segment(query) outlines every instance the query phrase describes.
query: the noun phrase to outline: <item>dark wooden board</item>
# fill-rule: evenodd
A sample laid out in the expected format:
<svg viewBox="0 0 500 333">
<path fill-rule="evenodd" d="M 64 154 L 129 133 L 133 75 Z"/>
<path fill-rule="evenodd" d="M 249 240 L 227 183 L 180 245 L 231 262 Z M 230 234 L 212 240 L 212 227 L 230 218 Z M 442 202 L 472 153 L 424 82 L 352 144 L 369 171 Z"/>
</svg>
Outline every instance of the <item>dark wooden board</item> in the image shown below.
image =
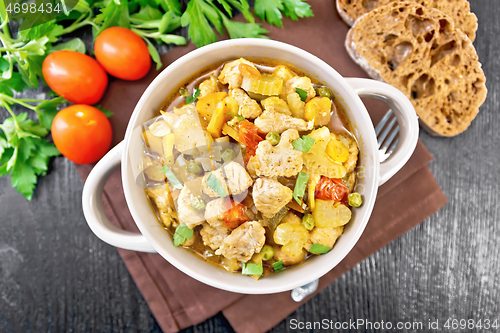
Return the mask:
<svg viewBox="0 0 500 333">
<path fill-rule="evenodd" d="M 422 130 L 420 137 L 436 159 L 429 166 L 451 202 L 435 215 L 376 253 L 344 275 L 274 328 L 272 332 L 291 332 L 291 321 L 320 321 L 324 319 L 339 321 L 363 319 L 373 322 L 424 322 L 438 319 L 441 325 L 448 319 L 500 320 L 500 263 L 500 210 L 498 205 L 500 164 L 500 112 L 500 6 L 497 0 L 472 0 L 471 9 L 478 16 L 479 24 L 475 45 L 487 77 L 488 97 L 477 118 L 465 133 L 450 139 L 431 137 Z M 0 177 L 0 332 L 159 332 L 160 329 L 115 248 L 105 244 L 92 234 L 83 217 L 81 203 L 82 183 L 73 164 L 62 157 L 54 160 L 51 173 L 40 181 L 33 201 L 28 203 L 10 187 L 9 179 Z M 185 331 L 190 332 L 228 332 L 233 331 L 221 314 Z M 40 90 L 26 94 L 26 98 L 44 92 Z M 7 116 L 0 110 L 0 120 Z"/>
</svg>

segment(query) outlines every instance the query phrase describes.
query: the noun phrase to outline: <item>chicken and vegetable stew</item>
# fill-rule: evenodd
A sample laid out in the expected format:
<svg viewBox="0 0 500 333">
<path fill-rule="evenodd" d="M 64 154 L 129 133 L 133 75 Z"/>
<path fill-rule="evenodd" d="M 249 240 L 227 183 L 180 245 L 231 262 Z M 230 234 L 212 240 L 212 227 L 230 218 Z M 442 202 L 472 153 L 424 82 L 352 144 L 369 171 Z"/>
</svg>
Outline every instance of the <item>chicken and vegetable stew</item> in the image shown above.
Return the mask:
<svg viewBox="0 0 500 333">
<path fill-rule="evenodd" d="M 340 104 L 329 89 L 293 67 L 265 60 L 249 60 L 241 58 L 217 65 L 191 78 L 174 94 L 167 99 L 160 111 L 160 115 L 144 125 L 143 136 L 145 151 L 142 165 L 147 195 L 151 201 L 161 224 L 172 234 L 174 245 L 189 249 L 208 262 L 219 265 L 228 271 L 252 276 L 256 279 L 301 263 L 312 256 L 327 253 L 342 234 L 344 227 L 350 220 L 352 207 L 359 207 L 362 203 L 361 195 L 353 192 L 357 177 L 358 146 L 350 125 Z"/>
</svg>

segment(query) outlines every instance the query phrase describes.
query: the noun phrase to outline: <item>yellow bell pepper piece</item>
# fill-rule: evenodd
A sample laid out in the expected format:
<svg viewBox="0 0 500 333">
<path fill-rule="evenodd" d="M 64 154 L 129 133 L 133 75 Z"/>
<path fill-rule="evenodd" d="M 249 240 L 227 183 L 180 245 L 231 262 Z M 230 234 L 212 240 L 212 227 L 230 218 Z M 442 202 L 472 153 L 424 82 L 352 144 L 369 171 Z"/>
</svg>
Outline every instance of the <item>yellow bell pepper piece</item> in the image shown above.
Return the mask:
<svg viewBox="0 0 500 333">
<path fill-rule="evenodd" d="M 222 136 L 222 130 L 223 126 L 226 121 L 226 116 L 225 114 L 227 109 L 226 104 L 222 101 L 217 104 L 213 113 L 210 121 L 207 127 L 207 131 L 211 134 L 213 138 L 218 138 Z"/>
<path fill-rule="evenodd" d="M 175 136 L 172 132 L 162 137 L 162 139 L 164 156 L 165 156 L 165 163 L 168 165 L 173 165 L 174 161 L 173 148 L 174 146 Z"/>
<path fill-rule="evenodd" d="M 222 133 L 226 135 L 228 135 L 235 140 L 239 142 L 239 135 L 238 130 L 226 124 L 224 124 L 222 129 Z"/>
<path fill-rule="evenodd" d="M 196 106 L 196 109 L 200 116 L 208 122 L 210 122 L 213 114 L 218 103 L 228 96 L 226 92 L 215 92 L 217 93 L 212 93 L 198 99 Z"/>
</svg>

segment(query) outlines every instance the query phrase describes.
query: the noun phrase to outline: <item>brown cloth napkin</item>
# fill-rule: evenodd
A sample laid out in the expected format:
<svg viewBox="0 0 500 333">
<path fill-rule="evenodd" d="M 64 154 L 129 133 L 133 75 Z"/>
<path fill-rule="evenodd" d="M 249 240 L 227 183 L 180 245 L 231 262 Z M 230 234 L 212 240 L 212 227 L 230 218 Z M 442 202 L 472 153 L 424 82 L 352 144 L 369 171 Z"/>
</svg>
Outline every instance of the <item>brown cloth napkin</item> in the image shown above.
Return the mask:
<svg viewBox="0 0 500 333">
<path fill-rule="evenodd" d="M 148 254 L 118 249 L 118 250 L 159 324 L 165 332 L 174 332 L 201 322 L 221 311 L 237 332 L 263 332 L 273 327 L 302 304 L 293 302 L 289 292 L 270 295 L 242 295 L 216 289 L 194 280 L 172 266 L 158 254 Z M 380 188 L 373 213 L 365 231 L 357 244 L 344 260 L 320 280 L 318 292 L 370 255 L 424 220 L 446 204 L 447 200 L 427 166 L 433 158 L 423 144 L 419 142 L 416 151 L 404 168 Z M 366 77 L 365 73 L 348 57 L 343 45 L 348 27 L 342 22 L 335 9 L 335 1 L 310 0 L 315 17 L 298 21 L 284 20 L 285 29 L 265 26 L 270 30 L 269 37 L 300 47 L 323 59 L 344 76 L 357 77 Z M 114 81 L 109 87 L 101 105 L 115 112 L 111 120 L 114 132 L 114 145 L 122 140 L 130 116 L 143 91 L 158 72 L 153 71 L 145 78 L 137 82 Z M 112 222 L 126 230 L 138 230 L 128 211 L 123 193 L 120 172 L 116 171 L 109 180 L 105 188 L 103 199 L 107 213 Z M 386 105 L 368 98 L 365 102 L 375 124 L 387 110 Z M 185 47 L 177 47 L 163 56 L 162 61 L 167 65 L 195 48 L 192 44 Z M 86 178 L 91 169 L 91 165 L 78 165 L 78 170 L 82 178 Z"/>
</svg>

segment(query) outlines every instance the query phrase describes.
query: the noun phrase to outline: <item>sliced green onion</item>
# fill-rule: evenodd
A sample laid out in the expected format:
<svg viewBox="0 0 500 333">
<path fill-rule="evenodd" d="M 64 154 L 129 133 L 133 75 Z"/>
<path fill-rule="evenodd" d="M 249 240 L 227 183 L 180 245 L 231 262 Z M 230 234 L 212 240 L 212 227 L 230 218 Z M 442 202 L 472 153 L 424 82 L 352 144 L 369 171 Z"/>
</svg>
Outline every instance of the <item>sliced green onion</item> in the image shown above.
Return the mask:
<svg viewBox="0 0 500 333">
<path fill-rule="evenodd" d="M 264 245 L 261 251 L 260 252 L 261 255 L 263 260 L 266 261 L 272 258 L 273 258 L 274 254 L 274 250 L 273 250 L 272 246 L 268 245 Z"/>
<path fill-rule="evenodd" d="M 305 102 L 306 98 L 307 100 L 308 92 L 298 87 L 296 87 L 295 90 L 296 92 L 299 96 L 301 100 L 301 101 Z"/>
<path fill-rule="evenodd" d="M 362 204 L 362 198 L 360 194 L 356 192 L 354 192 L 348 195 L 348 202 L 350 206 L 355 207 L 360 207 Z"/>
<path fill-rule="evenodd" d="M 234 151 L 231 149 L 225 149 L 221 156 L 224 161 L 227 162 L 234 160 L 235 156 Z"/>
<path fill-rule="evenodd" d="M 184 243 L 184 242 L 192 237 L 194 233 L 192 229 L 188 228 L 184 223 L 180 223 L 176 229 L 174 235 L 174 246 L 178 246 Z"/>
<path fill-rule="evenodd" d="M 324 254 L 330 251 L 331 249 L 331 248 L 326 246 L 319 243 L 315 243 L 309 250 L 310 253 L 317 254 Z"/>
<path fill-rule="evenodd" d="M 305 135 L 301 138 L 294 140 L 292 144 L 295 150 L 300 151 L 307 153 L 311 149 L 315 142 L 315 139 L 312 138 L 306 135 Z"/>
<path fill-rule="evenodd" d="M 193 103 L 197 99 L 200 94 L 200 89 L 196 88 L 195 88 L 192 95 L 185 97 L 185 101 L 187 105 L 188 104 Z"/>
<path fill-rule="evenodd" d="M 314 218 L 312 215 L 313 214 L 305 214 L 302 219 L 302 220 L 301 224 L 308 230 L 312 230 L 314 227 L 315 223 Z"/>
<path fill-rule="evenodd" d="M 182 189 L 183 187 L 183 186 L 169 167 L 165 165 L 161 169 L 162 171 L 173 186 L 178 189 Z"/>
<path fill-rule="evenodd" d="M 261 264 L 249 263 L 242 263 L 242 274 L 247 275 L 262 275 L 263 273 L 263 267 Z"/>
<path fill-rule="evenodd" d="M 299 172 L 298 176 L 297 177 L 296 182 L 293 193 L 293 197 L 300 206 L 302 204 L 302 200 L 299 198 L 303 198 L 307 184 L 307 183 L 309 176 L 307 173 L 303 172 Z"/>
<path fill-rule="evenodd" d="M 217 178 L 211 173 L 210 174 L 207 180 L 207 186 L 208 186 L 217 193 L 223 198 L 227 196 L 226 192 L 222 186 Z"/>
<path fill-rule="evenodd" d="M 279 261 L 278 261 L 272 264 L 273 268 L 274 271 L 276 272 L 282 270 L 283 270 L 284 266 L 283 268 L 283 261 L 281 260 Z"/>
</svg>

